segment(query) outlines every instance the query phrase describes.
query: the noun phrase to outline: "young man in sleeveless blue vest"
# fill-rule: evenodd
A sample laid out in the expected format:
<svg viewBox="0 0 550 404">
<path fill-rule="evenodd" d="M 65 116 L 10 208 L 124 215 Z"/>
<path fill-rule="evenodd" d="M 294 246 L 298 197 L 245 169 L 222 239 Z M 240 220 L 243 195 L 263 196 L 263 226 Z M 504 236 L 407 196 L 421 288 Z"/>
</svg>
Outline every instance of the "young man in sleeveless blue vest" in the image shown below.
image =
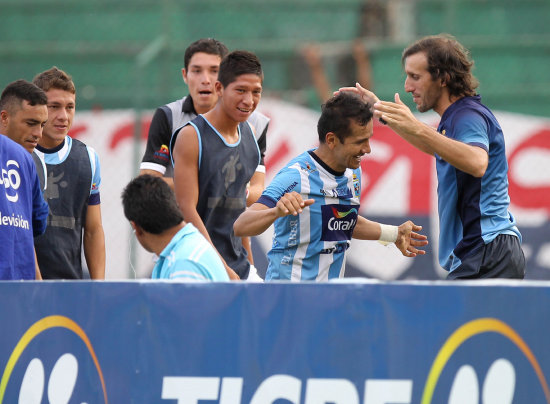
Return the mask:
<svg viewBox="0 0 550 404">
<path fill-rule="evenodd" d="M 504 136 L 498 122 L 490 110 L 481 103 L 481 97 L 475 92 L 478 82 L 472 74 L 473 61 L 469 58 L 469 52 L 453 37 L 444 34 L 422 38 L 404 50 L 402 60 L 406 74 L 405 91 L 411 93 L 418 110 L 422 112 L 433 110 L 442 117 L 437 130 L 419 122 L 396 93 L 394 102 L 377 101 L 375 105 L 375 116 L 387 123 L 397 134 L 420 150 L 435 156 L 438 181 L 438 202 L 440 226 L 439 249 L 439 261 L 441 266 L 449 272 L 448 279 L 503 278 L 523 278 L 525 273 L 525 259 L 521 246 L 521 236 L 513 216 L 508 210 L 510 202 L 507 176 L 508 166 L 506 158 Z M 377 98 L 374 94 L 357 85 L 353 90 L 366 96 Z"/>
<path fill-rule="evenodd" d="M 152 273 L 152 279 L 173 279 L 191 281 L 229 281 L 229 277 L 219 256 L 212 246 L 191 223 L 186 223 L 178 206 L 173 192 L 167 183 L 158 177 L 145 174 L 134 178 L 125 188 L 122 194 L 122 200 L 125 216 L 129 220 L 139 242 L 145 249 L 158 255 L 158 259 Z"/>
<path fill-rule="evenodd" d="M 216 105 L 218 97 L 214 87 L 217 80 L 220 62 L 228 53 L 227 47 L 221 42 L 212 38 L 203 38 L 194 42 L 187 47 L 184 54 L 184 66 L 181 71 L 183 78 L 189 89 L 189 94 L 183 98 L 159 107 L 155 112 L 149 130 L 146 148 L 140 167 L 140 175 L 147 174 L 162 177 L 173 189 L 173 169 L 170 159 L 170 142 L 173 134 L 199 114 L 203 114 L 211 110 Z M 264 158 L 266 147 L 266 139 L 269 122 L 269 118 L 255 110 L 248 119 L 255 129 L 255 134 L 261 153 L 261 164 L 256 168 L 258 172 L 265 174 Z M 249 186 L 249 196 L 247 200 L 247 206 L 254 202 L 264 189 L 264 183 L 260 176 L 255 176 L 257 181 Z M 243 238 L 243 243 L 249 255 L 249 261 L 253 263 L 249 238 Z"/>
<path fill-rule="evenodd" d="M 99 188 L 100 182 L 100 169 L 98 156 L 94 150 L 78 140 L 68 136 L 75 114 L 76 94 L 74 83 L 69 75 L 56 67 L 52 68 L 37 75 L 34 79 L 34 83 L 45 91 L 48 101 L 48 120 L 44 128 L 43 135 L 35 151 L 35 162 L 45 189 L 44 196 L 49 206 L 48 226 L 44 235 L 35 238 L 35 246 L 41 271 L 44 279 L 83 279 L 81 259 L 81 246 L 83 246 L 89 273 L 92 279 L 105 279 L 105 241 L 101 217 Z"/>
<path fill-rule="evenodd" d="M 361 157 L 371 151 L 369 140 L 373 133 L 372 106 L 364 102 L 356 94 L 342 93 L 330 99 L 322 108 L 322 113 L 318 123 L 319 148 L 305 152 L 289 162 L 275 177 L 258 200 L 241 215 L 234 224 L 234 234 L 251 236 L 260 234 L 274 223 L 275 229 L 272 249 L 268 253 L 269 263 L 265 280 L 324 281 L 344 276 L 346 251 L 349 247 L 351 238 L 395 243 L 404 256 L 413 257 L 426 252 L 416 248 L 427 244 L 426 237 L 417 233 L 421 228 L 409 220 L 398 227 L 370 221 L 358 214 L 361 194 Z"/>
<path fill-rule="evenodd" d="M 251 126 L 247 121 L 257 106 L 261 97 L 263 74 L 260 62 L 254 54 L 244 51 L 236 51 L 229 54 L 222 60 L 215 88 L 218 98 L 216 106 L 204 115 L 200 115 L 175 134 L 173 138 L 174 183 L 177 200 L 187 222 L 191 222 L 212 244 L 220 254 L 232 279 L 246 279 L 255 274 L 255 269 L 250 264 L 240 238 L 235 237 L 233 230 L 233 223 L 246 207 L 247 184 L 261 183 L 261 187 L 254 187 L 254 192 L 263 189 L 264 173 L 256 171 L 262 157 Z M 260 195 L 248 195 L 256 200 Z"/>
<path fill-rule="evenodd" d="M 33 245 L 33 237 L 45 233 L 48 207 L 43 198 L 38 175 L 30 154 L 42 135 L 42 129 L 48 117 L 46 104 L 47 98 L 43 91 L 30 82 L 23 80 L 18 80 L 7 85 L 0 97 L 0 173 L 0 228 L 0 243 L 2 250 L 0 261 L 0 279 L 42 279 L 36 260 Z"/>
</svg>

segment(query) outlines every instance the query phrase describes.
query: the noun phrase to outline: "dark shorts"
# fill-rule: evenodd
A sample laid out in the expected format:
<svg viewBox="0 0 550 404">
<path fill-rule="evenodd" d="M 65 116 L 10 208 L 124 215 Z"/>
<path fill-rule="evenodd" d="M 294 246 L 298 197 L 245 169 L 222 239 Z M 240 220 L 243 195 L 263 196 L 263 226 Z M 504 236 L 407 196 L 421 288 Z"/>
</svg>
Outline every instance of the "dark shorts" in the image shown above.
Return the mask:
<svg viewBox="0 0 550 404">
<path fill-rule="evenodd" d="M 493 278 L 523 279 L 525 275 L 525 257 L 518 237 L 511 235 L 501 234 L 491 242 L 485 245 L 478 251 L 462 260 L 462 264 L 448 275 L 446 279 L 470 279 Z"/>
</svg>

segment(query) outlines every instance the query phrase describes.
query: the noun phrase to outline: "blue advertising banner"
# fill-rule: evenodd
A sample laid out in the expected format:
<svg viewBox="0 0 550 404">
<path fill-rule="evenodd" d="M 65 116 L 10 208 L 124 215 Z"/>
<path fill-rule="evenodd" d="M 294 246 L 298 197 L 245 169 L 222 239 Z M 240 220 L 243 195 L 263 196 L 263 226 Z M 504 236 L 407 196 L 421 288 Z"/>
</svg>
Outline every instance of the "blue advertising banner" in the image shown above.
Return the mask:
<svg viewBox="0 0 550 404">
<path fill-rule="evenodd" d="M 233 283 L 188 284 L 161 282 L 83 282 L 0 282 L 2 332 L 0 336 L 0 403 L 52 404 L 71 403 L 147 403 L 296 404 L 473 403 L 549 403 L 550 352 L 548 345 L 550 306 L 550 284 L 529 282 L 422 282 L 293 284 L 285 283 L 257 284 Z"/>
</svg>

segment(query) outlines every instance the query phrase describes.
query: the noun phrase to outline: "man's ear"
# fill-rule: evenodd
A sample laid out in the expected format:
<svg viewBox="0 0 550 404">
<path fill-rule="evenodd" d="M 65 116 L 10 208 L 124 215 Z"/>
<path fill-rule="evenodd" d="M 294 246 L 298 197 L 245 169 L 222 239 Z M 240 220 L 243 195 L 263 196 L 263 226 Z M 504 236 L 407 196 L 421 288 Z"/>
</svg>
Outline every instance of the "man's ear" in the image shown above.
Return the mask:
<svg viewBox="0 0 550 404">
<path fill-rule="evenodd" d="M 222 97 L 224 88 L 220 81 L 216 81 L 215 86 L 215 90 L 218 97 Z"/>
<path fill-rule="evenodd" d="M 0 113 L 0 125 L 4 126 L 2 127 L 7 127 L 7 126 L 9 119 L 9 114 L 6 110 L 2 110 Z"/>
<path fill-rule="evenodd" d="M 130 223 L 132 227 L 135 234 L 141 236 L 143 233 L 143 229 L 133 221 L 130 221 Z"/>
<path fill-rule="evenodd" d="M 189 84 L 187 82 L 187 72 L 185 68 L 182 68 L 182 76 L 185 83 L 185 84 Z"/>
<path fill-rule="evenodd" d="M 450 77 L 449 73 L 445 73 L 441 79 L 441 85 L 442 87 L 446 87 L 448 82 L 450 81 Z"/>
<path fill-rule="evenodd" d="M 333 132 L 328 132 L 325 136 L 325 142 L 329 148 L 333 149 L 339 141 L 339 140 L 335 133 Z"/>
</svg>

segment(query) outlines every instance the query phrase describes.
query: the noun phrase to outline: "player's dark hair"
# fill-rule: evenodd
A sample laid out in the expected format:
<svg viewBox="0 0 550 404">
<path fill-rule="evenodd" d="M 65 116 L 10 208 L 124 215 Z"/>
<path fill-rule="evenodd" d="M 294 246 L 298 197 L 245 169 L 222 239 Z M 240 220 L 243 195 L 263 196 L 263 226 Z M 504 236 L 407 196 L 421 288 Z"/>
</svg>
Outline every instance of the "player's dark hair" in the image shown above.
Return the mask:
<svg viewBox="0 0 550 404">
<path fill-rule="evenodd" d="M 422 38 L 415 42 L 404 50 L 402 56 L 402 63 L 404 67 L 406 57 L 422 52 L 426 55 L 428 64 L 428 70 L 433 80 L 442 79 L 446 85 L 451 96 L 463 97 L 475 95 L 479 83 L 472 73 L 474 63 L 470 56 L 469 51 L 452 36 L 448 34 L 439 34 L 441 35 L 429 36 Z"/>
<path fill-rule="evenodd" d="M 251 52 L 242 50 L 238 50 L 230 53 L 221 61 L 220 68 L 218 75 L 218 79 L 224 88 L 235 81 L 237 77 L 246 74 L 253 74 L 258 76 L 263 82 L 263 73 L 260 61 L 256 55 Z"/>
<path fill-rule="evenodd" d="M 76 95 L 76 89 L 73 81 L 71 76 L 62 70 L 53 65 L 53 67 L 35 76 L 33 80 L 34 84 L 39 87 L 46 92 L 53 88 L 69 92 Z"/>
<path fill-rule="evenodd" d="M 31 106 L 40 105 L 47 105 L 47 97 L 44 91 L 32 83 L 22 79 L 20 79 L 7 85 L 0 96 L 0 111 L 5 110 L 11 113 L 15 113 L 16 110 L 22 107 L 22 102 L 27 101 Z"/>
<path fill-rule="evenodd" d="M 322 112 L 317 125 L 317 129 L 320 143 L 325 143 L 327 133 L 331 132 L 335 134 L 342 144 L 346 137 L 350 135 L 350 124 L 352 120 L 360 126 L 366 126 L 373 117 L 372 105 L 363 101 L 359 95 L 349 92 L 340 92 L 328 100 L 321 108 Z"/>
<path fill-rule="evenodd" d="M 123 191 L 121 196 L 125 216 L 130 221 L 134 222 L 146 231 L 153 234 L 160 234 L 173 227 L 180 224 L 183 220 L 183 215 L 178 207 L 174 193 L 167 183 L 159 177 L 148 175 L 140 175 L 129 182 Z"/>
<path fill-rule="evenodd" d="M 221 42 L 215 39 L 211 38 L 203 38 L 196 41 L 189 45 L 185 51 L 184 56 L 184 67 L 187 71 L 191 59 L 193 55 L 200 52 L 212 55 L 218 55 L 222 59 L 229 53 L 228 48 Z"/>
</svg>

